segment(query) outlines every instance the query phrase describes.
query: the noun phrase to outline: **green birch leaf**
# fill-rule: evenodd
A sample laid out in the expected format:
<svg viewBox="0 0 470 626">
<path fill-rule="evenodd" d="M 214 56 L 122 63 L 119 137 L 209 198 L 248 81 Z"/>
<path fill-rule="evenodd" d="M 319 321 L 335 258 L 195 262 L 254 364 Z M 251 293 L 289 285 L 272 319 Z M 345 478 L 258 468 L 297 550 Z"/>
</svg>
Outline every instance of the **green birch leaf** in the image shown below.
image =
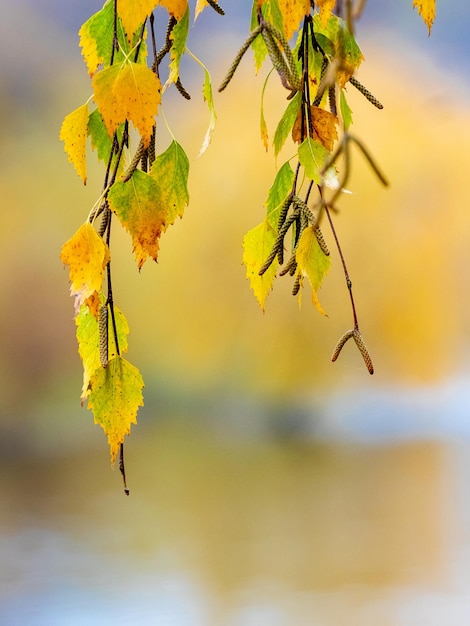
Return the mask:
<svg viewBox="0 0 470 626">
<path fill-rule="evenodd" d="M 271 252 L 277 236 L 277 232 L 271 225 L 266 218 L 262 223 L 249 231 L 245 236 L 243 240 L 243 263 L 246 267 L 246 277 L 250 282 L 250 286 L 262 310 L 265 311 L 265 301 L 272 288 L 278 265 L 277 257 L 273 262 L 266 272 L 260 277 L 259 271 Z"/>
<path fill-rule="evenodd" d="M 125 182 L 119 181 L 115 182 L 108 194 L 108 198 L 111 210 L 115 213 L 124 227 L 129 233 L 132 239 L 134 253 L 140 270 L 148 256 L 157 261 L 159 246 L 159 239 L 165 227 L 166 221 L 166 211 L 163 201 L 161 186 L 152 176 L 140 170 L 136 170 L 129 181 Z"/>
<path fill-rule="evenodd" d="M 353 119 L 352 118 L 352 111 L 350 108 L 345 95 L 344 90 L 340 90 L 340 106 L 341 116 L 343 121 L 344 129 L 347 131 L 352 123 Z"/>
<path fill-rule="evenodd" d="M 65 117 L 60 130 L 60 138 L 64 143 L 64 148 L 70 161 L 85 184 L 87 179 L 86 168 L 86 156 L 87 130 L 89 114 L 88 105 L 89 104 L 85 103 Z"/>
<path fill-rule="evenodd" d="M 294 179 L 294 173 L 288 160 L 279 170 L 269 191 L 267 200 L 265 204 L 267 211 L 266 218 L 273 229 L 277 230 L 279 218 L 279 215 L 282 205 L 291 191 Z"/>
<path fill-rule="evenodd" d="M 331 262 L 330 257 L 324 254 L 319 245 L 315 234 L 313 226 L 309 226 L 302 231 L 296 252 L 296 259 L 298 266 L 298 273 L 302 277 L 307 277 L 312 290 L 312 300 L 317 309 L 321 314 L 326 315 L 318 299 L 317 292 L 321 286 L 323 278 L 329 270 Z"/>
<path fill-rule="evenodd" d="M 188 5 L 182 18 L 177 22 L 172 31 L 170 37 L 172 41 L 170 52 L 170 59 L 168 83 L 175 83 L 178 79 L 180 62 L 186 48 L 186 43 L 189 30 L 190 13 Z"/>
<path fill-rule="evenodd" d="M 265 19 L 271 23 L 282 33 L 284 32 L 283 19 L 279 4 L 277 0 L 265 0 L 262 5 L 262 9 Z M 267 49 L 262 36 L 258 36 L 253 42 L 251 47 L 253 51 L 255 67 L 256 71 L 259 71 L 268 53 Z M 251 22 L 251 30 L 254 30 L 258 25 L 257 15 L 258 5 L 258 0 L 254 0 L 252 7 Z"/>
<path fill-rule="evenodd" d="M 125 436 L 130 434 L 131 425 L 137 423 L 136 417 L 139 407 L 144 405 L 142 391 L 144 384 L 138 369 L 122 357 L 117 356 L 108 362 L 107 368 L 99 367 L 90 378 L 87 408 L 93 411 L 95 423 L 100 424 L 107 436 L 110 448 L 111 462 L 114 463 Z"/>
<path fill-rule="evenodd" d="M 185 209 L 189 202 L 189 195 L 187 186 L 189 171 L 189 159 L 180 144 L 173 140 L 167 150 L 158 156 L 154 162 L 150 171 L 150 175 L 159 183 L 161 194 L 161 202 L 166 212 L 165 229 L 175 221 L 176 217 L 182 217 Z"/>
<path fill-rule="evenodd" d="M 326 148 L 320 143 L 308 137 L 307 137 L 298 148 L 298 157 L 301 164 L 304 168 L 306 177 L 318 184 L 321 184 L 321 171 L 326 160 L 329 154 Z"/>
<path fill-rule="evenodd" d="M 98 159 L 107 165 L 109 158 L 113 141 L 113 139 L 108 133 L 102 117 L 98 109 L 95 109 L 90 115 L 88 119 L 88 134 L 90 138 L 92 147 L 97 153 Z M 119 141 L 121 141 L 123 127 L 122 125 L 117 131 Z M 117 175 L 120 175 L 123 169 L 122 158 L 119 164 Z"/>
<path fill-rule="evenodd" d="M 91 16 L 82 26 L 79 31 L 80 45 L 90 76 L 94 74 L 100 65 L 106 67 L 110 65 L 113 47 L 114 29 L 114 5 L 113 0 L 107 0 L 100 11 Z M 135 47 L 139 39 L 140 29 L 136 31 L 131 42 L 128 41 L 119 18 L 117 23 L 119 48 L 115 51 L 113 61 L 117 63 L 122 62 L 131 52 Z M 138 62 L 146 63 L 147 53 L 145 35 L 140 48 Z"/>
<path fill-rule="evenodd" d="M 93 75 L 99 66 L 103 63 L 109 64 L 113 41 L 114 23 L 114 9 L 112 0 L 107 0 L 101 10 L 90 17 L 82 26 L 79 31 L 80 45 L 82 49 L 82 53 L 90 75 Z"/>
<path fill-rule="evenodd" d="M 281 150 L 287 138 L 292 130 L 295 121 L 299 112 L 301 104 L 301 93 L 297 92 L 295 96 L 290 101 L 280 121 L 279 122 L 275 132 L 273 143 L 275 154 L 277 156 Z"/>
</svg>

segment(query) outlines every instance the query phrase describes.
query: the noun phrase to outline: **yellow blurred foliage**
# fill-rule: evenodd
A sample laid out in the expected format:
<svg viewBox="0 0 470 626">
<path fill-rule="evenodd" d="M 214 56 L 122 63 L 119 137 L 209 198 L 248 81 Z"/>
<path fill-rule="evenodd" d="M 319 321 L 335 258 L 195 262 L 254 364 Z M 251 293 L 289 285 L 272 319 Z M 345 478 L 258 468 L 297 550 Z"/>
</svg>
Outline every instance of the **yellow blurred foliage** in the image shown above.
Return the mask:
<svg viewBox="0 0 470 626">
<path fill-rule="evenodd" d="M 191 158 L 189 185 L 190 203 L 183 219 L 162 237 L 158 266 L 147 265 L 139 276 L 128 236 L 115 227 L 111 248 L 116 303 L 128 317 L 131 329 L 130 348 L 132 361 L 140 366 L 145 379 L 164 375 L 184 386 L 235 388 L 281 394 L 345 383 L 363 384 L 368 376 L 359 353 L 348 345 L 335 365 L 329 361 L 337 338 L 353 324 L 339 260 L 326 224 L 323 229 L 332 253 L 332 267 L 319 296 L 328 317 L 319 316 L 307 296 L 300 312 L 287 278 L 277 278 L 263 315 L 249 287 L 241 261 L 243 235 L 264 218 L 264 203 L 276 170 L 274 154 L 265 150 L 260 137 L 259 112 L 262 82 L 248 62 L 242 65 L 231 87 L 216 97 L 218 121 L 211 148 L 196 160 L 209 115 L 199 92 L 189 104 L 176 98 L 162 107 L 174 134 Z M 414 67 L 405 48 L 401 60 L 369 50 L 359 78 L 385 105 L 379 112 L 349 85 L 348 99 L 355 115 L 352 130 L 365 142 L 392 184 L 388 190 L 381 187 L 359 153 L 353 152 L 352 176 L 335 220 L 354 287 L 362 331 L 376 364 L 374 383 L 428 381 L 454 373 L 463 362 L 469 300 L 466 287 L 469 223 L 465 208 L 470 192 L 470 180 L 465 168 L 469 161 L 468 92 L 452 100 L 448 95 L 459 83 L 459 76 L 444 77 L 431 67 Z M 2 151 L 12 155 L 0 174 L 4 205 L 9 207 L 2 232 L 4 278 L 2 325 L 9 330 L 1 365 L 3 370 L 16 363 L 7 376 L 21 377 L 28 366 L 18 355 L 30 354 L 30 361 L 72 372 L 80 388 L 74 340 L 73 305 L 68 300 L 67 274 L 60 268 L 59 249 L 86 216 L 98 197 L 104 172 L 91 155 L 86 189 L 67 162 L 57 133 L 76 92 L 56 98 L 44 124 L 16 137 L 8 135 L 2 139 Z M 271 138 L 285 104 L 285 93 L 271 80 L 265 96 L 267 125 Z M 4 305 L 18 300 L 26 283 L 37 293 L 34 315 Z M 170 144 L 160 121 L 157 150 L 161 152 Z M 220 63 L 212 72 L 214 83 L 221 79 L 228 65 Z M 36 166 L 25 171 L 24 155 L 27 151 Z M 277 165 L 295 152 L 285 147 Z M 52 306 L 42 307 L 42 295 Z"/>
</svg>

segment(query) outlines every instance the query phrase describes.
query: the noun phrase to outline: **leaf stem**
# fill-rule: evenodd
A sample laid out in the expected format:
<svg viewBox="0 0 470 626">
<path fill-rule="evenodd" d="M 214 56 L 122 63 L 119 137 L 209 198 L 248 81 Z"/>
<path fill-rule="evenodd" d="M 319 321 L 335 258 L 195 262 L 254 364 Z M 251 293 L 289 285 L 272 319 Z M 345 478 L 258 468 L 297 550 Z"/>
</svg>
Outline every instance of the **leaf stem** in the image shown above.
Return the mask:
<svg viewBox="0 0 470 626">
<path fill-rule="evenodd" d="M 324 210 L 326 215 L 332 232 L 342 265 L 347 287 L 349 292 L 353 316 L 354 325 L 354 329 L 359 329 L 358 322 L 352 287 L 352 283 L 350 278 L 347 266 L 337 234 L 333 222 L 329 208 L 327 204 L 324 204 Z M 320 188 L 320 194 L 322 193 Z"/>
<path fill-rule="evenodd" d="M 124 491 L 125 495 L 129 496 L 130 492 L 127 486 L 125 469 L 124 458 L 124 443 L 120 443 L 119 464 L 119 468 L 122 476 L 124 487 Z"/>
</svg>

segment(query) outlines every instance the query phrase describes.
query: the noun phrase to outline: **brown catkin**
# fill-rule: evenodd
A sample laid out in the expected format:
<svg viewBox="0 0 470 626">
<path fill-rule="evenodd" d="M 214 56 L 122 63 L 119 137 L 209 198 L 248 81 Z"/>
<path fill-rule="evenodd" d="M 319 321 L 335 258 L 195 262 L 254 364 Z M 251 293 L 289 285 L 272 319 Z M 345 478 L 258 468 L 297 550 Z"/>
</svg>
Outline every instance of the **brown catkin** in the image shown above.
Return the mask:
<svg viewBox="0 0 470 626">
<path fill-rule="evenodd" d="M 324 256 L 329 256 L 330 254 L 328 247 L 324 239 L 323 234 L 319 226 L 318 226 L 314 229 L 314 233 L 321 250 L 326 255 Z"/>
<path fill-rule="evenodd" d="M 340 353 L 342 349 L 345 344 L 354 334 L 354 330 L 350 330 L 345 333 L 342 336 L 338 341 L 333 352 L 331 359 L 332 362 L 335 362 L 339 356 Z"/>
<path fill-rule="evenodd" d="M 220 15 L 224 16 L 225 14 L 225 12 L 221 6 L 214 0 L 207 0 L 207 3 Z"/>
<path fill-rule="evenodd" d="M 368 370 L 371 375 L 374 373 L 374 368 L 372 360 L 369 352 L 359 330 L 355 329 L 353 334 L 355 342 L 362 356 Z"/>
<path fill-rule="evenodd" d="M 258 27 L 254 29 L 248 38 L 238 52 L 228 71 L 226 76 L 222 83 L 219 87 L 218 91 L 221 92 L 225 89 L 230 82 L 237 68 L 240 63 L 242 58 L 248 49 L 256 38 L 262 31 L 262 27 L 258 25 Z"/>
<path fill-rule="evenodd" d="M 301 275 L 299 274 L 297 274 L 292 290 L 292 295 L 295 296 L 297 295 L 300 289 L 301 285 Z"/>
<path fill-rule="evenodd" d="M 101 306 L 99 312 L 98 326 L 99 330 L 99 344 L 100 362 L 103 368 L 106 368 L 108 363 L 108 307 L 106 303 L 105 305 Z"/>
<path fill-rule="evenodd" d="M 361 83 L 353 76 L 350 79 L 351 84 L 370 102 L 378 109 L 383 109 L 383 106 L 379 100 Z"/>
</svg>

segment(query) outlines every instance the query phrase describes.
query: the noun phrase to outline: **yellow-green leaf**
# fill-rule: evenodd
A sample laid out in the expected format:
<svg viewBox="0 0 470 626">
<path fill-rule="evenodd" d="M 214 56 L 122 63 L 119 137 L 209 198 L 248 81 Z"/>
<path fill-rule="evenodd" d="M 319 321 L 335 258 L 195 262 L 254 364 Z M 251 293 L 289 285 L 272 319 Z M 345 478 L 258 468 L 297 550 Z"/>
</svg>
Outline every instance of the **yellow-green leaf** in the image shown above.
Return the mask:
<svg viewBox="0 0 470 626">
<path fill-rule="evenodd" d="M 94 97 L 105 124 L 110 137 L 126 119 L 132 121 L 142 138 L 146 148 L 149 144 L 161 98 L 161 84 L 155 73 L 145 66 L 128 61 L 121 64 L 106 68 L 96 73 L 93 78 L 92 83 L 94 91 Z"/>
<path fill-rule="evenodd" d="M 186 45 L 189 28 L 189 6 L 183 15 L 175 25 L 171 33 L 170 38 L 171 42 L 169 72 L 168 83 L 176 83 L 179 76 L 179 68 L 181 59 L 186 49 Z"/>
<path fill-rule="evenodd" d="M 87 298 L 101 289 L 104 272 L 110 257 L 109 248 L 90 223 L 86 222 L 78 230 L 63 246 L 60 256 L 63 263 L 69 266 L 69 271 L 71 286 L 71 293 L 76 299 L 77 310 Z"/>
<path fill-rule="evenodd" d="M 436 0 L 413 0 L 413 8 L 416 7 L 423 20 L 428 28 L 428 35 L 430 35 L 433 23 L 435 18 L 436 12 Z"/>
<path fill-rule="evenodd" d="M 209 72 L 205 66 L 197 59 L 204 71 L 203 96 L 206 103 L 209 109 L 210 118 L 208 127 L 206 131 L 198 157 L 202 156 L 209 146 L 212 139 L 212 136 L 216 126 L 217 116 L 213 97 L 211 77 Z"/>
<path fill-rule="evenodd" d="M 329 154 L 325 147 L 319 142 L 307 137 L 298 148 L 298 157 L 301 164 L 304 168 L 306 176 L 317 184 L 321 184 L 321 173 L 326 160 Z"/>
<path fill-rule="evenodd" d="M 326 315 L 319 302 L 317 294 L 323 279 L 330 267 L 331 262 L 330 257 L 324 254 L 319 245 L 313 227 L 309 226 L 303 230 L 298 245 L 296 253 L 296 259 L 298 266 L 298 272 L 301 277 L 307 277 L 312 290 L 312 300 L 317 309 L 321 314 Z"/>
<path fill-rule="evenodd" d="M 83 385 L 81 398 L 82 402 L 87 398 L 90 392 L 90 380 L 97 369 L 102 367 L 100 357 L 99 334 L 99 326 L 96 317 L 87 305 L 83 303 L 76 318 L 76 332 L 79 354 L 82 360 L 83 368 Z M 128 340 L 129 328 L 127 320 L 122 312 L 114 305 L 114 314 L 120 354 L 127 352 L 128 348 Z M 117 356 L 116 346 L 114 336 L 114 329 L 109 316 L 108 331 L 108 361 Z M 104 304 L 105 299 L 102 293 L 99 301 Z"/>
<path fill-rule="evenodd" d="M 189 160 L 181 145 L 174 140 L 163 154 L 158 155 L 151 168 L 150 175 L 159 183 L 161 204 L 165 211 L 165 229 L 175 221 L 176 217 L 182 217 L 186 206 L 189 202 L 189 195 L 187 185 L 189 170 Z"/>
<path fill-rule="evenodd" d="M 133 244 L 133 250 L 140 270 L 148 256 L 157 261 L 159 246 L 159 239 L 166 225 L 166 211 L 160 184 L 151 176 L 140 170 L 136 170 L 128 182 L 117 181 L 111 188 L 108 195 L 110 207 L 131 236 Z"/>
<path fill-rule="evenodd" d="M 82 53 L 91 77 L 102 63 L 104 67 L 110 66 L 112 59 L 114 64 L 119 64 L 129 57 L 132 61 L 136 61 L 134 52 L 141 36 L 141 31 L 138 27 L 141 23 L 137 24 L 135 33 L 129 41 L 119 14 L 115 23 L 113 0 L 107 0 L 101 10 L 89 18 L 82 26 L 79 32 Z M 145 63 L 147 52 L 144 33 L 144 39 L 138 47 L 139 55 L 138 62 Z M 115 24 L 117 31 L 118 48 L 114 48 Z M 122 5 L 120 0 L 118 8 Z"/>
<path fill-rule="evenodd" d="M 101 425 L 107 437 L 110 448 L 111 462 L 114 463 L 125 436 L 130 434 L 131 425 L 137 423 L 136 417 L 139 407 L 144 405 L 142 391 L 144 384 L 138 369 L 122 357 L 117 356 L 111 360 L 105 368 L 101 367 L 97 368 L 90 378 L 89 385 L 88 406 L 93 412 L 95 423 Z"/>
<path fill-rule="evenodd" d="M 326 28 L 329 19 L 332 13 L 332 11 L 336 4 L 336 0 L 316 0 L 316 4 L 319 9 L 320 13 L 320 20 L 324 28 Z"/>
<path fill-rule="evenodd" d="M 114 17 L 113 2 L 109 1 L 104 4 L 101 10 L 90 17 L 82 26 L 79 31 L 80 45 L 84 59 L 88 69 L 90 76 L 92 76 L 100 64 L 104 62 L 105 58 L 109 57 L 112 46 L 114 31 Z"/>
<path fill-rule="evenodd" d="M 62 124 L 60 131 L 60 138 L 64 143 L 64 148 L 70 162 L 71 162 L 78 174 L 85 184 L 87 179 L 86 174 L 86 144 L 88 129 L 88 120 L 89 116 L 88 105 L 84 104 L 66 116 Z"/>
<path fill-rule="evenodd" d="M 245 236 L 243 240 L 243 262 L 246 267 L 246 277 L 250 282 L 250 286 L 253 291 L 255 296 L 263 311 L 265 310 L 265 301 L 272 288 L 278 264 L 277 257 L 273 262 L 266 272 L 260 277 L 259 271 L 272 250 L 277 236 L 276 230 L 272 227 L 266 218 L 262 223 L 249 231 Z"/>
</svg>

